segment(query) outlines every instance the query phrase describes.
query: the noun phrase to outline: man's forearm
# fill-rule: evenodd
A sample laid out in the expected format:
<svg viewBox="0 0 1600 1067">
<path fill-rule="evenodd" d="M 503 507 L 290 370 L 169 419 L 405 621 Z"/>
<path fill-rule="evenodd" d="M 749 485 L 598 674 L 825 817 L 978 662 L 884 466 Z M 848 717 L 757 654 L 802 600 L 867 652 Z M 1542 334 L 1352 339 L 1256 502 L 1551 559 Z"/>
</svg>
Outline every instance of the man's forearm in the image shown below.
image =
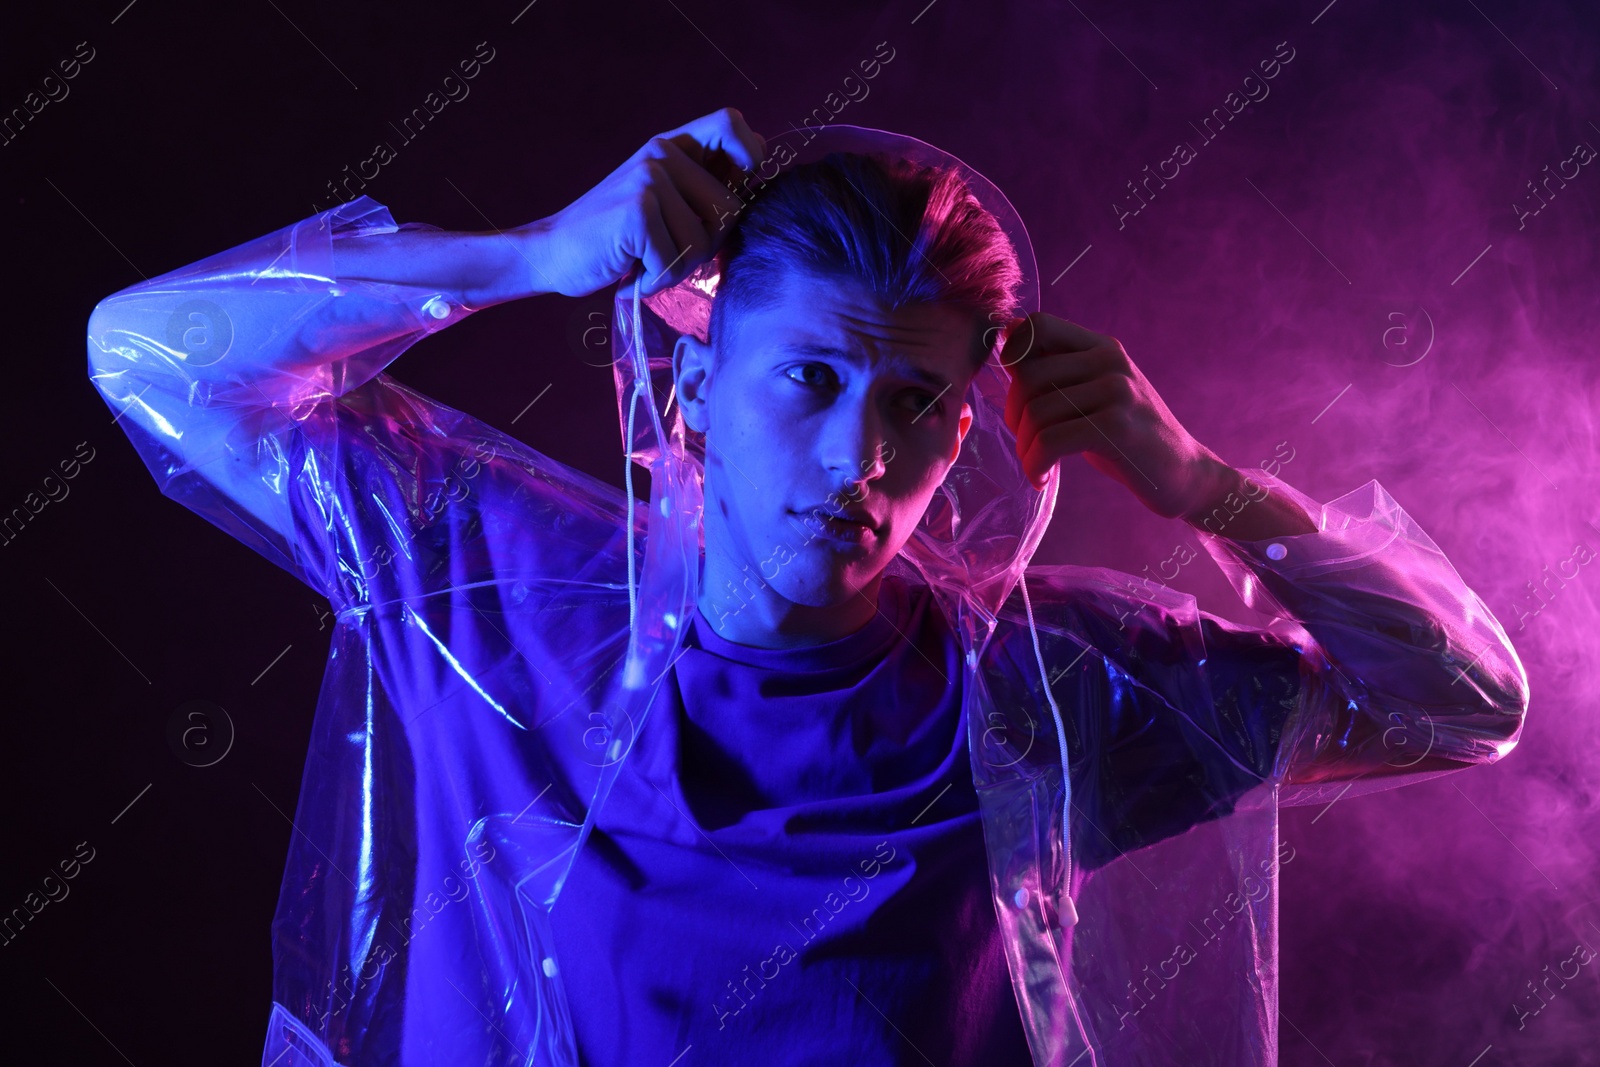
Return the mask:
<svg viewBox="0 0 1600 1067">
<path fill-rule="evenodd" d="M 503 232 L 453 232 L 425 226 L 370 233 L 373 224 L 394 225 L 386 209 L 374 202 L 361 216 L 318 213 L 174 273 L 183 283 L 167 286 L 161 277 L 114 293 L 97 304 L 88 328 L 91 358 L 99 373 L 119 383 L 107 397 L 126 406 L 147 386 L 159 383 L 173 403 L 159 414 L 166 431 L 199 418 L 198 410 L 215 405 L 294 407 L 312 396 L 340 396 L 381 372 L 411 343 L 489 305 L 541 292 L 540 272 L 553 272 L 549 223 L 546 219 Z"/>
<path fill-rule="evenodd" d="M 472 310 L 556 290 L 541 270 L 547 222 L 541 220 L 504 231 L 455 231 L 416 229 L 335 239 L 332 245 L 337 278 L 346 281 L 369 281 L 434 288 Z"/>
</svg>

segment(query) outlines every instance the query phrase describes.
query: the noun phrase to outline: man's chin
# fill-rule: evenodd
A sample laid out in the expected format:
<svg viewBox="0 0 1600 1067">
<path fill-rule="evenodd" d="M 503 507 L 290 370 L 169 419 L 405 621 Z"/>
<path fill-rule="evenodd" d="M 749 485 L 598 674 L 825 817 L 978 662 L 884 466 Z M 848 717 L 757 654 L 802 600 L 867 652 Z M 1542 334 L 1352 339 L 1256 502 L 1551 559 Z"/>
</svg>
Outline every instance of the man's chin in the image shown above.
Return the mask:
<svg viewBox="0 0 1600 1067">
<path fill-rule="evenodd" d="M 861 590 L 869 585 L 883 568 L 867 566 L 865 560 L 840 561 L 827 549 L 816 554 L 821 558 L 806 560 L 804 555 L 798 556 L 788 567 L 797 569 L 806 563 L 803 570 L 780 575 L 772 583 L 774 589 L 791 602 L 814 607 L 841 606 L 861 595 Z"/>
</svg>

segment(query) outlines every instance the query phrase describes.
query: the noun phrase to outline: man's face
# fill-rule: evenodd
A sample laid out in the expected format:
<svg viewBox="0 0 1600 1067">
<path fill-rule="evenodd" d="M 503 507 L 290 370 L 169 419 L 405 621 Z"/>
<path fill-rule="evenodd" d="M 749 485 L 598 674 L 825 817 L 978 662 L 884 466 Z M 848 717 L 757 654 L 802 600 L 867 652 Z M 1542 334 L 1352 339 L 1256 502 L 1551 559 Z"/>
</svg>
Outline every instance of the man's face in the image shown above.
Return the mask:
<svg viewBox="0 0 1600 1067">
<path fill-rule="evenodd" d="M 689 426 L 706 433 L 706 594 L 714 604 L 730 579 L 747 598 L 750 579 L 795 605 L 838 606 L 870 586 L 912 533 L 957 454 L 972 417 L 963 399 L 973 374 L 974 317 L 951 308 L 924 304 L 890 311 L 858 283 L 795 272 L 787 275 L 775 305 L 726 321 L 721 356 L 713 362 L 710 347 L 687 336 L 676 351 L 677 397 Z M 835 512 L 866 520 L 851 523 L 825 517 Z"/>
</svg>

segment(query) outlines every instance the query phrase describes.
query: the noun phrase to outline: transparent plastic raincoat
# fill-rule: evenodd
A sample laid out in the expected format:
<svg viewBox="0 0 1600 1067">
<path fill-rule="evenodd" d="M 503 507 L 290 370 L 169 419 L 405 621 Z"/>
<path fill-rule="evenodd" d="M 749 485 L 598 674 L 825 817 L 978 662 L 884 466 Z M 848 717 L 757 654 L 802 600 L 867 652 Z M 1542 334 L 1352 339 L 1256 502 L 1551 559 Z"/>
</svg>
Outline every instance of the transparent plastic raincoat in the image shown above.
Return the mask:
<svg viewBox="0 0 1600 1067">
<path fill-rule="evenodd" d="M 338 278 L 333 242 L 397 229 L 387 208 L 365 196 L 103 299 L 88 324 L 90 374 L 163 492 L 287 569 L 330 600 L 336 619 L 273 929 L 274 993 L 262 1064 L 577 1064 L 574 1036 L 551 935 L 551 906 L 674 659 L 697 601 L 703 466 L 672 403 L 671 352 L 679 332 L 705 333 L 716 263 L 672 289 L 640 300 L 635 277 L 617 287 L 611 348 L 624 453 L 651 473 L 648 505 L 400 384 L 383 370 L 409 346 L 474 312 L 437 290 Z M 975 419 L 955 465 L 890 572 L 929 584 L 966 649 L 962 702 L 996 908 L 1023 1025 L 1039 1067 L 1141 1064 L 1273 1065 L 1277 1046 L 1277 868 L 1293 851 L 1277 837 L 1277 805 L 1327 802 L 1496 760 L 1516 744 L 1528 698 L 1526 675 L 1502 628 L 1431 540 L 1376 481 L 1322 505 L 1262 469 L 1245 473 L 1304 506 L 1318 530 L 1261 543 L 1198 535 L 1244 602 L 1275 617 L 1268 629 L 1242 628 L 1198 610 L 1193 597 L 1108 568 L 1027 566 L 1054 512 L 1058 474 L 1037 492 L 1024 479 L 1002 413 L 1009 374 L 991 358 L 968 392 Z M 876 151 L 958 168 L 1013 240 L 1026 274 L 1020 311 L 1038 309 L 1037 269 L 1025 228 L 1000 191 L 957 159 L 916 139 L 843 125 L 774 137 L 760 177 L 833 150 Z"/>
</svg>

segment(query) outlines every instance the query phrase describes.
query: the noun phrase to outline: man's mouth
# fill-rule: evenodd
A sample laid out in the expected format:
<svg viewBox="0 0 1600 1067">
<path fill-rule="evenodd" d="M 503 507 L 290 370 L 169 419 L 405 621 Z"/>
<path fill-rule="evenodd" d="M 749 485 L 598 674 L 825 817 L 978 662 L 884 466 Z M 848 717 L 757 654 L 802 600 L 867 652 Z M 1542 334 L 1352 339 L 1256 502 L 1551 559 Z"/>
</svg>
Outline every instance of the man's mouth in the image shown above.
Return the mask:
<svg viewBox="0 0 1600 1067">
<path fill-rule="evenodd" d="M 854 544 L 871 544 L 878 537 L 879 525 L 865 515 L 855 516 L 833 512 L 823 508 L 815 508 L 800 512 L 794 512 L 802 521 L 808 530 L 821 537 L 836 541 Z"/>
</svg>

